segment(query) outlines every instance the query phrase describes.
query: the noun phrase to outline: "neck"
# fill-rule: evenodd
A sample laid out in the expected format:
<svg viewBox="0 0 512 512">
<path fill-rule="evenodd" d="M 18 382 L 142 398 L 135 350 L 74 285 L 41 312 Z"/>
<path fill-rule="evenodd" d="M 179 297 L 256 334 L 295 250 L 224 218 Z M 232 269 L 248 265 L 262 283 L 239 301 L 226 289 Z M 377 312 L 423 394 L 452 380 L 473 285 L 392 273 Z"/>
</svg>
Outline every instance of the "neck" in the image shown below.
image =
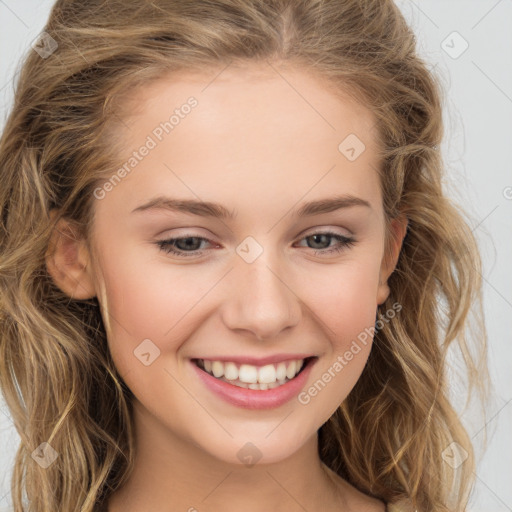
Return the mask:
<svg viewBox="0 0 512 512">
<path fill-rule="evenodd" d="M 134 420 L 136 440 L 135 464 L 131 473 L 123 486 L 111 495 L 108 504 L 108 512 L 139 512 L 143 510 L 158 512 L 221 510 L 228 512 L 240 511 L 253 512 L 290 511 L 345 510 L 339 506 L 343 501 L 332 473 L 321 461 L 318 454 L 318 437 L 316 433 L 293 454 L 286 459 L 269 464 L 233 464 L 218 459 L 183 437 L 178 437 L 135 401 L 134 406 Z"/>
</svg>

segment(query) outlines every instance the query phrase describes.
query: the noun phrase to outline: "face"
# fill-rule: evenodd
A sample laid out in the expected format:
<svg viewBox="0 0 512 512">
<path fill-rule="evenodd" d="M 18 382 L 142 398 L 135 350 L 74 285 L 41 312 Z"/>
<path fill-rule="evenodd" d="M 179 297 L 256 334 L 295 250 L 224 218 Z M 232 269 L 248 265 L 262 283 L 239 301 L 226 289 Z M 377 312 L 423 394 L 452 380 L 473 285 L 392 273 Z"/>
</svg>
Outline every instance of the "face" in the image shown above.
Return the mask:
<svg viewBox="0 0 512 512">
<path fill-rule="evenodd" d="M 240 465 L 245 451 L 257 453 L 261 463 L 274 462 L 288 457 L 310 439 L 347 396 L 362 373 L 371 348 L 371 336 L 360 336 L 375 324 L 376 308 L 390 293 L 385 281 L 394 267 L 384 259 L 385 225 L 379 179 L 373 115 L 362 105 L 335 95 L 326 85 L 302 71 L 287 69 L 279 74 L 268 67 L 257 74 L 241 69 L 227 69 L 219 75 L 179 74 L 151 84 L 133 97 L 122 133 L 124 169 L 95 191 L 95 213 L 88 264 L 82 289 L 91 289 L 100 298 L 111 354 L 119 372 L 135 396 L 135 413 L 182 443 L 187 442 L 215 458 Z M 295 360 L 305 360 L 298 376 Z M 194 202 L 215 203 L 218 207 L 198 205 Z M 238 378 L 239 387 L 226 382 Z"/>
</svg>

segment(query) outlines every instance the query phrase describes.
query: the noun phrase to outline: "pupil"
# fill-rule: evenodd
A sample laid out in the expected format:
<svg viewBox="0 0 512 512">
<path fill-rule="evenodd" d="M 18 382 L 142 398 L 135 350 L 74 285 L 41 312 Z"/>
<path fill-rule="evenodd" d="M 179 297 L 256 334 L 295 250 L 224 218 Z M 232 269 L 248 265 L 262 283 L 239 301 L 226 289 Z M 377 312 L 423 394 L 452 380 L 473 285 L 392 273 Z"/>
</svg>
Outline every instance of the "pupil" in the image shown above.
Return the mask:
<svg viewBox="0 0 512 512">
<path fill-rule="evenodd" d="M 322 237 L 324 237 L 328 235 L 320 234 L 314 234 L 316 235 L 312 235 L 313 239 L 314 239 L 314 243 L 318 243 L 318 242 L 317 238 Z"/>
<path fill-rule="evenodd" d="M 197 238 L 195 237 L 188 237 L 182 240 L 185 246 L 185 248 L 189 248 L 190 249 L 191 247 L 194 248 L 194 245 L 193 240 Z M 178 245 L 180 242 L 181 241 L 178 241 Z M 197 245 L 197 242 L 196 243 Z"/>
</svg>

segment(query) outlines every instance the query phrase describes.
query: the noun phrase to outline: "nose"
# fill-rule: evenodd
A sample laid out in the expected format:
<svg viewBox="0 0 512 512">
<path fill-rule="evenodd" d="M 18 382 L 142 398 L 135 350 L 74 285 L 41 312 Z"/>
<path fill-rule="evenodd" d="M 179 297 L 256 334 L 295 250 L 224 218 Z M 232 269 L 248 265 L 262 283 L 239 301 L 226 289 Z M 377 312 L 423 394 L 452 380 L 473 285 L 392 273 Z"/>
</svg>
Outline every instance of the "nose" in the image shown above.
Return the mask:
<svg viewBox="0 0 512 512">
<path fill-rule="evenodd" d="M 228 328 L 234 331 L 244 331 L 261 341 L 268 338 L 275 338 L 285 329 L 297 325 L 302 317 L 301 302 L 291 283 L 288 283 L 284 275 L 275 264 L 270 268 L 268 260 L 263 255 L 250 264 L 243 261 L 238 261 L 234 270 L 230 273 L 227 294 L 223 309 L 223 321 Z"/>
</svg>

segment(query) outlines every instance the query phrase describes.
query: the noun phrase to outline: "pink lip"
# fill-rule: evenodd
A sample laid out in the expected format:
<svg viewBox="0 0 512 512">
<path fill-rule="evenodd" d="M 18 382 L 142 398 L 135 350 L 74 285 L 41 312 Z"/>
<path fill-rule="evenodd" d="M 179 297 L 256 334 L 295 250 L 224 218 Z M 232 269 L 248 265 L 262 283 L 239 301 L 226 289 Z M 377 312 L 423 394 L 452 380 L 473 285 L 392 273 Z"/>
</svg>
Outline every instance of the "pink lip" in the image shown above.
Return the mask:
<svg viewBox="0 0 512 512">
<path fill-rule="evenodd" d="M 236 406 L 247 409 L 269 409 L 278 407 L 296 397 L 304 386 L 310 373 L 311 369 L 318 359 L 309 360 L 305 368 L 293 379 L 286 383 L 276 388 L 265 390 L 253 390 L 239 387 L 228 383 L 214 377 L 198 367 L 192 360 L 190 362 L 200 378 L 208 388 L 226 401 Z"/>
<path fill-rule="evenodd" d="M 248 364 L 256 366 L 264 366 L 264 365 L 295 360 L 305 359 L 309 357 L 313 357 L 313 354 L 277 354 L 261 358 L 242 356 L 239 357 L 234 355 L 226 356 L 220 356 L 204 357 L 201 359 L 205 360 L 227 362 L 233 362 L 239 364 Z M 192 358 L 196 360 L 200 358 Z"/>
</svg>

